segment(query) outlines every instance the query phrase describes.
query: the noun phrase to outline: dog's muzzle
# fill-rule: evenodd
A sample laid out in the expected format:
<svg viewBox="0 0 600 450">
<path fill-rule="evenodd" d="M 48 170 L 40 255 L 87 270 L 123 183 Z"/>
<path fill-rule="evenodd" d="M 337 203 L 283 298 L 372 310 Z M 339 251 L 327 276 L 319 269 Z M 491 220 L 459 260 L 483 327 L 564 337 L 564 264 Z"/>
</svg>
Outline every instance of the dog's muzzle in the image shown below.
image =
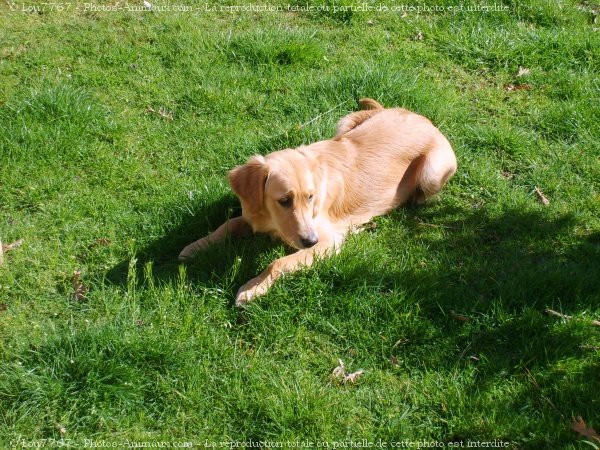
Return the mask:
<svg viewBox="0 0 600 450">
<path fill-rule="evenodd" d="M 316 233 L 312 232 L 307 236 L 301 237 L 300 240 L 301 243 L 304 248 L 310 248 L 317 244 L 319 239 L 318 240 L 318 236 Z"/>
</svg>

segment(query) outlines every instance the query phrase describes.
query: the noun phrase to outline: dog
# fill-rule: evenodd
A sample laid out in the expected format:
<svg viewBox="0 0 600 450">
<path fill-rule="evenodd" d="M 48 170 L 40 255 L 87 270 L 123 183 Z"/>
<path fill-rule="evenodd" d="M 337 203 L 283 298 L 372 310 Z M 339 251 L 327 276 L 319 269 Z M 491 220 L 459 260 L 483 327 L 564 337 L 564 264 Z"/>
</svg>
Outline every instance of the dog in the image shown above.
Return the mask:
<svg viewBox="0 0 600 450">
<path fill-rule="evenodd" d="M 349 233 L 373 219 L 407 203 L 421 204 L 440 191 L 456 170 L 457 164 L 453 149 L 443 134 L 425 117 L 401 108 L 386 109 L 375 100 L 366 98 L 359 101 L 361 109 L 342 118 L 337 125 L 337 132 L 333 138 L 297 148 L 280 150 L 264 156 L 256 155 L 229 172 L 228 177 L 232 189 L 241 202 L 242 215 L 229 220 L 213 232 L 185 247 L 179 255 L 179 260 L 185 261 L 228 236 L 247 236 L 256 233 L 267 233 L 279 238 L 297 251 L 274 261 L 259 275 L 242 286 L 236 295 L 236 306 L 242 306 L 254 298 L 266 293 L 271 285 L 282 275 L 311 265 L 315 260 L 338 251 Z"/>
</svg>

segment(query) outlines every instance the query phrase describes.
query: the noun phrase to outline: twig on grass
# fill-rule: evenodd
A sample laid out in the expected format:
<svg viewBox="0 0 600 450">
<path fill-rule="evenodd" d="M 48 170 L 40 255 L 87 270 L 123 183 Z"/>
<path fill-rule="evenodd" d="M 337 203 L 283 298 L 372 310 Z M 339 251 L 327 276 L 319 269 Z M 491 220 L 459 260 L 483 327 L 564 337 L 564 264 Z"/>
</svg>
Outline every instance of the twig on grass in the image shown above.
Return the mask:
<svg viewBox="0 0 600 450">
<path fill-rule="evenodd" d="M 283 135 L 287 136 L 290 131 L 294 130 L 299 130 L 312 123 L 316 121 L 322 117 L 332 112 L 337 109 L 341 106 L 349 102 L 351 100 L 345 100 L 327 111 L 320 114 L 308 121 L 304 123 L 292 126 L 275 134 L 267 135 L 261 135 L 266 139 L 271 139 L 277 136 Z"/>
<path fill-rule="evenodd" d="M 462 351 L 458 358 L 459 361 L 463 360 L 468 352 L 474 344 L 478 342 L 481 337 L 483 336 L 483 332 L 478 332 L 473 338 L 471 342 L 469 342 L 465 349 Z M 472 359 L 471 356 L 470 359 Z"/>
<path fill-rule="evenodd" d="M 551 309 L 545 309 L 545 313 L 551 315 L 555 316 L 568 320 L 570 320 L 574 318 L 571 316 L 560 313 Z"/>
<path fill-rule="evenodd" d="M 341 106 L 349 102 L 349 100 L 347 100 L 340 103 L 329 110 L 325 112 L 320 114 L 307 122 L 297 126 L 298 129 L 300 129 L 307 125 L 308 125 L 314 122 L 324 116 L 332 112 Z"/>
<path fill-rule="evenodd" d="M 546 314 L 551 315 L 562 318 L 562 319 L 567 320 L 571 320 L 575 318 L 572 316 L 566 315 L 548 308 L 545 311 Z M 589 320 L 589 323 L 596 326 L 600 326 L 600 321 L 596 320 Z"/>
<path fill-rule="evenodd" d="M 600 346 L 586 345 L 580 345 L 579 348 L 582 349 L 587 350 L 591 350 L 595 351 L 600 350 Z"/>
<path fill-rule="evenodd" d="M 453 229 L 459 229 L 456 227 L 449 226 L 447 225 L 435 224 L 424 222 L 421 219 L 417 218 L 416 220 L 418 225 L 430 227 L 434 228 Z"/>
</svg>

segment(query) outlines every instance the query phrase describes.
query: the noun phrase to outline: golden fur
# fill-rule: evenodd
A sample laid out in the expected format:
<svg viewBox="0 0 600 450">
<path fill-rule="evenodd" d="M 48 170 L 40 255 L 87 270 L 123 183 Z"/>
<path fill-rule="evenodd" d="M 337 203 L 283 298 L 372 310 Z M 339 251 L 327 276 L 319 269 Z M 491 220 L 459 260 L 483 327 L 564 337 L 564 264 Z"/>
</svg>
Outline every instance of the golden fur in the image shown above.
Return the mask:
<svg viewBox="0 0 600 450">
<path fill-rule="evenodd" d="M 385 109 L 373 99 L 364 99 L 359 102 L 363 109 L 340 119 L 334 138 L 294 149 L 286 149 L 263 156 L 257 155 L 228 173 L 230 185 L 241 201 L 242 215 L 229 220 L 213 232 L 184 248 L 179 258 L 185 260 L 228 235 L 247 235 L 257 232 L 269 233 L 280 238 L 298 251 L 275 261 L 258 276 L 241 287 L 236 298 L 236 305 L 244 304 L 256 296 L 264 294 L 280 275 L 312 264 L 315 256 L 323 256 L 339 249 L 348 233 L 353 229 L 410 201 L 421 203 L 441 190 L 444 185 L 456 170 L 456 159 L 450 144 L 437 128 L 426 118 L 401 108 Z"/>
</svg>

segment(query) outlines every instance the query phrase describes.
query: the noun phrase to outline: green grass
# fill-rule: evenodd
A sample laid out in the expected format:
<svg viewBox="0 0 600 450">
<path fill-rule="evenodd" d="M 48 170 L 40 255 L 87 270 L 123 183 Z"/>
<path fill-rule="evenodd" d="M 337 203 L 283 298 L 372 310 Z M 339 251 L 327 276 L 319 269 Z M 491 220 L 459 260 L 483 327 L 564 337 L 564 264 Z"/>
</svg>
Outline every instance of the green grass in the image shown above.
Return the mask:
<svg viewBox="0 0 600 450">
<path fill-rule="evenodd" d="M 23 246 L 5 254 L 0 284 L 0 446 L 20 447 L 63 439 L 80 448 L 85 439 L 147 443 L 165 440 L 194 443 L 255 440 L 333 442 L 348 441 L 428 441 L 440 443 L 502 440 L 514 448 L 592 448 L 569 429 L 573 417 L 581 415 L 590 426 L 600 429 L 600 329 L 589 322 L 600 319 L 600 39 L 591 2 L 529 0 L 497 2 L 509 7 L 508 13 L 424 13 L 332 12 L 333 7 L 353 2 L 308 2 L 329 7 L 330 11 L 297 13 L 145 12 L 22 11 L 30 2 L 0 5 L 0 238 L 4 244 L 24 238 Z M 236 289 L 287 249 L 265 237 L 222 244 L 185 266 L 175 260 L 180 249 L 239 211 L 226 182 L 225 172 L 250 156 L 331 137 L 338 118 L 353 110 L 360 97 L 373 97 L 387 106 L 403 106 L 430 117 L 454 144 L 460 169 L 441 195 L 425 207 L 402 209 L 376 220 L 376 227 L 351 238 L 340 254 L 278 282 L 270 293 L 242 311 L 232 306 Z M 356 384 L 342 385 L 329 377 L 340 357 L 350 370 L 365 370 Z M 80 269 L 87 292 L 83 300 L 72 299 L 72 271 Z M 573 317 L 572 321 L 545 314 L 547 307 Z M 535 195 L 536 186 L 551 200 L 545 207 Z M 470 317 L 466 322 L 457 321 L 453 312 Z"/>
</svg>

